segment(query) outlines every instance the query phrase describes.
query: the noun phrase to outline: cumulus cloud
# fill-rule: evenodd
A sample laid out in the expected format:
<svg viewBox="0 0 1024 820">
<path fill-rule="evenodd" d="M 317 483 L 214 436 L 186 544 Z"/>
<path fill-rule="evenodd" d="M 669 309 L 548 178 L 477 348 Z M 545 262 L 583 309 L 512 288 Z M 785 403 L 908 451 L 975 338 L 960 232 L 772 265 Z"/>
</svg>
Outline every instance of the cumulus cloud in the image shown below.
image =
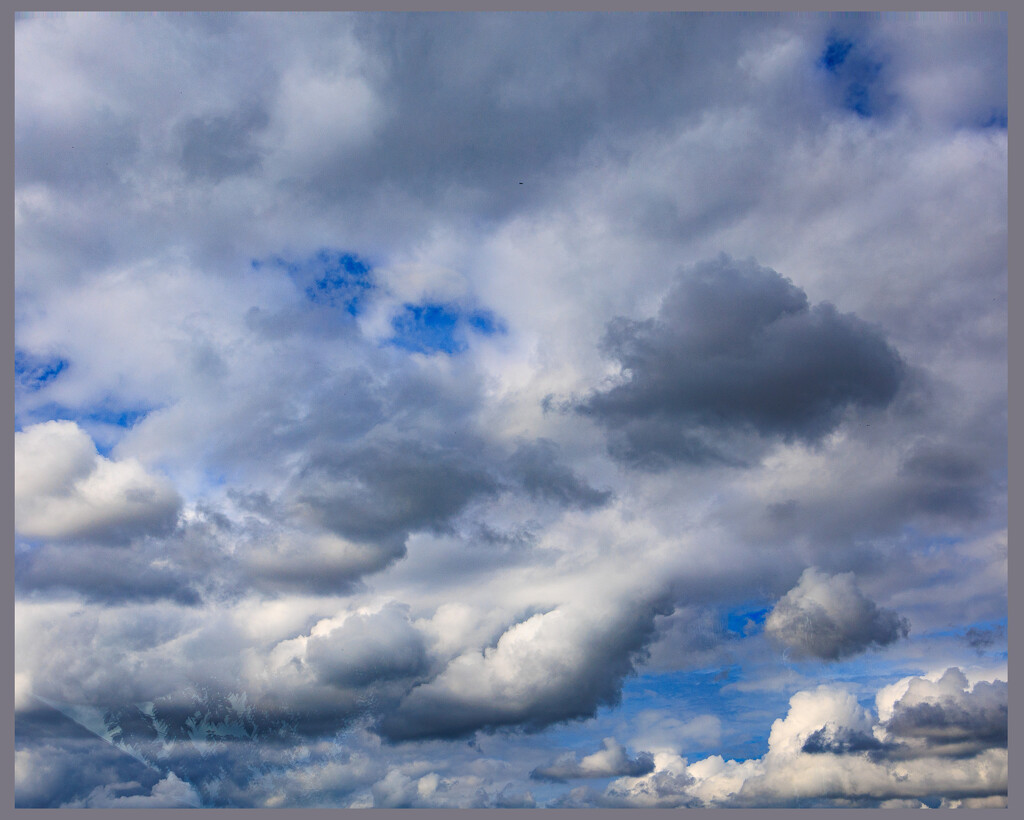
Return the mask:
<svg viewBox="0 0 1024 820">
<path fill-rule="evenodd" d="M 123 542 L 135 535 L 166 532 L 175 524 L 181 501 L 173 486 L 165 479 L 149 472 L 135 459 L 115 461 L 99 455 L 90 437 L 75 422 L 51 421 L 29 427 L 15 434 L 15 529 L 24 536 L 49 539 L 90 539 L 97 542 Z"/>
<path fill-rule="evenodd" d="M 617 703 L 623 677 L 632 671 L 634 656 L 641 652 L 653 628 L 656 605 L 624 607 L 620 603 L 592 611 L 578 605 L 568 605 L 535 615 L 508 628 L 491 648 L 459 654 L 435 679 L 412 690 L 382 723 L 384 735 L 396 739 L 467 736 L 479 729 L 515 725 L 536 731 L 553 723 L 593 715 L 599 705 Z"/>
<path fill-rule="evenodd" d="M 901 680 L 878 691 L 878 714 L 872 714 L 847 690 L 827 685 L 793 694 L 787 714 L 773 723 L 765 756 L 737 762 L 715 755 L 691 763 L 673 752 L 656 753 L 652 771 L 640 777 L 624 777 L 612 782 L 603 792 L 581 789 L 565 794 L 562 804 L 585 806 L 819 806 L 840 805 L 870 807 L 904 805 L 1000 805 L 1005 798 L 1007 774 L 1005 747 L 1005 681 L 977 682 L 972 689 L 960 669 L 949 669 L 935 681 L 916 677 Z M 945 723 L 934 709 L 927 715 L 912 710 L 924 703 L 937 706 L 941 701 L 948 718 Z M 919 743 L 910 749 L 905 740 L 920 730 Z M 959 752 L 951 753 L 945 742 L 960 741 Z M 908 715 L 905 724 L 896 719 L 897 714 Z M 908 734 L 898 735 L 899 726 L 905 726 Z M 975 742 L 970 746 L 963 742 L 968 736 Z"/>
<path fill-rule="evenodd" d="M 328 632 L 311 637 L 306 646 L 306 660 L 320 679 L 335 686 L 349 686 L 365 684 L 373 681 L 415 676 L 426 671 L 427 661 L 423 635 L 410 624 L 407 612 L 393 604 L 374 614 L 356 614 L 349 617 L 338 627 Z"/>
<path fill-rule="evenodd" d="M 577 411 L 594 418 L 610 431 L 612 454 L 633 464 L 653 466 L 680 461 L 743 460 L 741 452 L 731 454 L 719 440 L 721 433 L 751 431 L 761 436 L 815 441 L 836 427 L 846 407 L 883 407 L 894 398 L 902 380 L 903 361 L 878 330 L 826 303 L 811 306 L 805 293 L 784 277 L 751 261 L 738 262 L 723 256 L 682 273 L 662 302 L 655 318 L 636 320 L 620 317 L 609 323 L 603 342 L 604 350 L 622 365 L 624 382 L 594 394 L 576 405 Z"/>
<path fill-rule="evenodd" d="M 814 568 L 807 568 L 796 585 L 773 608 L 765 623 L 765 630 L 772 638 L 801 656 L 835 660 L 862 652 L 873 646 L 886 646 L 909 634 L 909 622 L 892 610 L 879 607 L 861 592 L 851 572 L 830 576 Z"/>
<path fill-rule="evenodd" d="M 135 783 L 99 786 L 83 800 L 65 804 L 60 808 L 89 808 L 98 809 L 123 808 L 140 809 L 163 808 L 186 808 L 199 806 L 201 801 L 198 792 L 190 784 L 183 782 L 172 771 L 162 780 L 155 784 L 149 794 L 118 794 L 139 785 Z"/>
<path fill-rule="evenodd" d="M 621 776 L 640 776 L 652 771 L 654 767 L 654 760 L 649 752 L 639 752 L 635 758 L 629 757 L 625 748 L 613 738 L 605 738 L 602 742 L 604 748 L 579 760 L 575 752 L 570 752 L 550 764 L 538 768 L 531 772 L 531 777 L 541 780 L 564 781 L 572 779 L 584 779 Z"/>
<path fill-rule="evenodd" d="M 1008 727 L 1008 689 L 1005 681 L 979 681 L 970 686 L 964 673 L 959 668 L 949 668 L 935 682 L 924 678 L 913 678 L 894 685 L 906 687 L 905 693 L 891 703 L 886 702 L 886 695 L 892 692 L 880 693 L 878 701 L 879 713 L 889 715 L 883 725 L 888 735 L 908 747 L 901 747 L 901 754 L 971 757 L 986 749 L 1006 747 Z"/>
</svg>

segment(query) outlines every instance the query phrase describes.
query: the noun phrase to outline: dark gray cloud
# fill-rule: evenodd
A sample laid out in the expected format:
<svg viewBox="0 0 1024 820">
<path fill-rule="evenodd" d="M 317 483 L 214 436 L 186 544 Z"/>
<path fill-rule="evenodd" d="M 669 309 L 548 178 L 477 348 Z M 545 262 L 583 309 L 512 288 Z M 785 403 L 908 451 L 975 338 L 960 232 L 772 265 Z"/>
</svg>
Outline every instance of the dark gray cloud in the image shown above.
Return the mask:
<svg viewBox="0 0 1024 820">
<path fill-rule="evenodd" d="M 847 727 L 841 727 L 834 731 L 829 731 L 829 727 L 824 726 L 809 735 L 801 748 L 802 752 L 810 754 L 855 754 L 863 752 L 879 753 L 886 749 L 888 746 L 871 734 L 851 729 Z"/>
<path fill-rule="evenodd" d="M 268 113 L 260 106 L 250 106 L 233 112 L 189 119 L 181 125 L 181 160 L 186 173 L 195 180 L 205 178 L 215 182 L 229 176 L 246 173 L 258 167 L 261 154 L 252 141 L 253 134 L 268 124 Z"/>
<path fill-rule="evenodd" d="M 128 551 L 120 551 L 117 560 L 111 561 L 109 548 L 87 545 L 56 545 L 46 544 L 20 552 L 15 565 L 15 585 L 23 593 L 45 593 L 51 595 L 72 592 L 91 600 L 114 604 L 135 600 L 170 599 L 185 605 L 195 605 L 201 601 L 194 573 L 165 561 L 163 565 L 157 562 L 165 555 L 162 550 L 133 548 Z"/>
<path fill-rule="evenodd" d="M 507 464 L 514 481 L 530 496 L 554 502 L 564 507 L 592 508 L 601 506 L 611 501 L 612 493 L 606 490 L 598 490 L 591 486 L 581 477 L 560 461 L 559 446 L 546 438 L 520 444 L 509 458 Z"/>
<path fill-rule="evenodd" d="M 985 510 L 992 478 L 988 473 L 989 459 L 983 449 L 937 441 L 924 440 L 915 444 L 901 462 L 897 478 L 897 493 L 902 494 L 906 512 L 918 512 L 956 520 L 968 520 L 978 518 Z"/>
<path fill-rule="evenodd" d="M 896 396 L 903 374 L 903 362 L 877 329 L 825 303 L 811 306 L 805 293 L 782 276 L 751 261 L 739 262 L 724 256 L 684 272 L 666 296 L 655 319 L 635 320 L 620 317 L 609 323 L 602 345 L 607 354 L 621 363 L 626 381 L 576 403 L 576 409 L 609 429 L 612 454 L 639 467 L 655 467 L 678 461 L 735 460 L 722 436 L 749 432 L 768 439 L 815 441 L 836 427 L 847 407 L 884 407 Z"/>
<path fill-rule="evenodd" d="M 799 583 L 776 604 L 765 623 L 765 631 L 770 636 L 799 655 L 829 660 L 835 660 L 862 652 L 871 647 L 888 645 L 909 634 L 909 622 L 893 610 L 879 607 L 862 593 L 856 584 L 852 573 L 829 576 L 812 568 L 804 571 Z"/>
<path fill-rule="evenodd" d="M 530 777 L 534 779 L 561 782 L 573 779 L 584 779 L 626 776 L 638 777 L 654 771 L 653 755 L 642 751 L 632 758 L 628 756 L 626 749 L 613 738 L 606 738 L 603 742 L 603 749 L 580 760 L 575 753 L 570 753 L 545 766 L 538 767 L 531 772 Z"/>
<path fill-rule="evenodd" d="M 259 769 L 286 763 L 289 744 L 296 742 L 295 726 L 280 716 L 245 703 L 244 698 L 200 686 L 152 702 L 91 709 L 55 703 L 77 718 L 39 702 L 16 716 L 16 747 L 25 757 L 27 775 L 17 787 L 19 807 L 157 807 L 158 800 L 168 806 L 202 805 L 218 807 L 253 806 L 252 782 Z M 39 769 L 34 759 L 46 757 L 46 766 Z M 45 790 L 46 802 L 40 800 L 39 790 Z"/>
<path fill-rule="evenodd" d="M 597 806 L 604 808 L 630 808 L 639 805 L 673 807 L 695 805 L 697 801 L 686 794 L 686 789 L 695 781 L 691 776 L 667 771 L 658 771 L 632 789 L 620 787 L 613 785 L 593 803 Z"/>
<path fill-rule="evenodd" d="M 1001 625 L 991 629 L 981 629 L 974 627 L 969 627 L 964 635 L 965 642 L 980 654 L 995 643 L 997 639 L 1001 640 L 1005 640 L 1005 630 Z"/>
<path fill-rule="evenodd" d="M 440 530 L 476 496 L 497 492 L 498 484 L 482 460 L 472 457 L 467 450 L 450 449 L 415 438 L 379 438 L 348 448 L 334 447 L 311 454 L 297 476 L 296 502 L 309 512 L 317 523 L 341 535 L 358 541 L 385 542 L 396 539 L 401 543 L 409 531 L 424 529 Z"/>
</svg>

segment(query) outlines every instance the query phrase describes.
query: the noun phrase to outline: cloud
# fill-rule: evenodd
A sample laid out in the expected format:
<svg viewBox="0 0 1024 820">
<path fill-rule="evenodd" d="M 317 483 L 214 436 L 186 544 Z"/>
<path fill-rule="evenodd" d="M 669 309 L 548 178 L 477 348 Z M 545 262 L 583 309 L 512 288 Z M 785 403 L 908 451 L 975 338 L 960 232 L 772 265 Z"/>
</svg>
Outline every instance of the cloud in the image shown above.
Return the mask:
<svg viewBox="0 0 1024 820">
<path fill-rule="evenodd" d="M 144 541 L 121 551 L 116 562 L 110 562 L 109 547 L 86 544 L 43 544 L 20 556 L 15 571 L 15 582 L 19 590 L 64 594 L 72 592 L 94 601 L 110 604 L 132 601 L 169 598 L 186 605 L 200 604 L 201 596 L 198 590 L 202 585 L 193 568 L 170 561 L 160 542 L 150 543 Z"/>
<path fill-rule="evenodd" d="M 614 781 L 602 792 L 580 789 L 567 794 L 560 802 L 567 805 L 636 807 L 728 806 L 850 806 L 875 807 L 910 798 L 914 807 L 946 805 L 998 805 L 1005 796 L 1007 773 L 1005 748 L 1006 682 L 977 682 L 971 690 L 961 670 L 951 669 L 935 682 L 922 678 L 903 679 L 878 691 L 878 715 L 870 714 L 850 691 L 827 685 L 793 694 L 786 716 L 772 723 L 766 755 L 742 761 L 722 759 L 718 754 L 692 763 L 669 751 L 654 755 L 654 769 L 641 777 L 624 777 Z M 938 719 L 938 711 L 914 712 L 922 703 L 939 704 L 947 719 Z M 960 742 L 960 754 L 950 754 L 943 744 L 955 736 Z M 892 729 L 903 725 L 910 734 L 901 736 Z M 969 747 L 963 742 L 968 736 L 976 742 Z M 907 741 L 920 731 L 912 748 Z M 905 724 L 896 719 L 895 714 L 906 715 Z"/>
<path fill-rule="evenodd" d="M 374 681 L 417 677 L 427 671 L 427 658 L 423 635 L 412 626 L 403 608 L 391 605 L 374 614 L 356 614 L 349 617 L 338 627 L 326 633 L 311 637 L 306 646 L 306 662 L 311 665 L 317 677 L 329 684 L 341 687 L 365 685 Z"/>
<path fill-rule="evenodd" d="M 775 271 L 723 256 L 682 273 L 662 302 L 656 318 L 637 320 L 619 317 L 608 324 L 602 348 L 623 367 L 623 383 L 596 392 L 575 405 L 577 411 L 595 419 L 609 430 L 613 455 L 637 466 L 653 467 L 681 461 L 744 460 L 742 452 L 731 457 L 721 435 L 749 431 L 771 439 L 815 441 L 836 428 L 846 407 L 884 407 L 895 397 L 903 375 L 903 362 L 877 329 L 827 303 L 811 306 L 805 293 Z"/>
<path fill-rule="evenodd" d="M 890 705 L 884 705 L 880 695 L 879 709 L 890 715 L 883 725 L 890 736 L 910 747 L 904 754 L 971 757 L 986 749 L 1006 747 L 1008 726 L 1008 691 L 1006 682 L 997 680 L 992 682 L 980 681 L 971 686 L 960 668 L 950 668 L 935 682 L 920 677 L 906 681 L 906 691 Z"/>
<path fill-rule="evenodd" d="M 187 175 L 193 179 L 204 179 L 217 182 L 227 177 L 254 171 L 261 163 L 261 156 L 252 137 L 270 121 L 266 110 L 260 106 L 251 105 L 240 109 L 189 118 L 181 124 L 181 163 Z"/>
<path fill-rule="evenodd" d="M 814 568 L 807 568 L 796 585 L 776 604 L 765 622 L 765 631 L 773 638 L 801 656 L 835 660 L 862 652 L 873 646 L 886 646 L 909 634 L 909 622 L 890 609 L 880 608 L 860 591 L 851 572 L 830 576 Z"/>
<path fill-rule="evenodd" d="M 579 760 L 575 753 L 568 753 L 550 764 L 535 769 L 530 776 L 535 779 L 542 780 L 559 781 L 620 776 L 640 776 L 652 771 L 654 767 L 654 760 L 650 753 L 641 752 L 634 758 L 629 757 L 625 748 L 613 738 L 605 738 L 602 742 L 604 748 Z"/>
<path fill-rule="evenodd" d="M 605 490 L 598 490 L 589 485 L 585 480 L 560 461 L 558 445 L 546 438 L 521 443 L 508 459 L 511 474 L 529 495 L 549 500 L 563 507 L 575 507 L 585 509 L 604 505 L 612 498 L 612 492 Z"/>
<path fill-rule="evenodd" d="M 61 539 L 86 539 L 108 543 L 123 542 L 135 535 L 166 533 L 175 523 L 181 501 L 173 486 L 165 479 L 150 473 L 136 460 L 113 461 L 98 454 L 90 437 L 73 422 L 51 421 L 29 427 L 15 434 L 15 529 L 23 535 L 32 538 Z"/>
<path fill-rule="evenodd" d="M 435 679 L 412 690 L 380 725 L 384 736 L 397 740 L 430 737 L 461 737 L 482 729 L 516 725 L 535 731 L 554 723 L 593 715 L 599 705 L 617 703 L 622 678 L 633 670 L 633 657 L 642 650 L 651 633 L 658 606 L 607 602 L 594 612 L 577 605 L 568 605 L 535 615 L 508 628 L 493 646 L 459 655 Z"/>
<path fill-rule="evenodd" d="M 160 808 L 179 808 L 198 807 L 201 803 L 201 799 L 195 788 L 179 779 L 172 771 L 162 780 L 155 784 L 149 794 L 118 794 L 119 789 L 114 786 L 104 785 L 93 790 L 84 800 L 66 804 L 60 808 L 97 808 L 102 809 L 119 808 L 145 809 Z M 135 786 L 139 784 L 127 784 Z"/>
<path fill-rule="evenodd" d="M 297 502 L 308 511 L 317 523 L 343 536 L 359 541 L 383 541 L 396 538 L 402 540 L 410 530 L 442 528 L 476 496 L 496 492 L 497 486 L 486 465 L 472 455 L 471 445 L 464 450 L 427 444 L 416 438 L 380 438 L 345 449 L 334 447 L 310 455 L 298 475 Z"/>
</svg>

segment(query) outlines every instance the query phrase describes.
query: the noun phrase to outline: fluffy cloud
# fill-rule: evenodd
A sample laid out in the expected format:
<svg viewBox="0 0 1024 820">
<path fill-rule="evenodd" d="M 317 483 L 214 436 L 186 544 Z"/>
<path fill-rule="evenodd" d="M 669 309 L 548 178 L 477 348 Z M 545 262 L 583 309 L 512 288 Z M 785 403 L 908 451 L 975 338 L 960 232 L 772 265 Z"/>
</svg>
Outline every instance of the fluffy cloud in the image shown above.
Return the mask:
<svg viewBox="0 0 1024 820">
<path fill-rule="evenodd" d="M 65 804 L 60 808 L 86 808 L 99 809 L 122 808 L 141 809 L 164 808 L 182 808 L 197 807 L 201 801 L 200 795 L 192 786 L 180 780 L 172 771 L 162 780 L 155 784 L 149 794 L 119 794 L 120 791 L 127 791 L 138 787 L 137 783 L 106 785 L 98 787 L 83 800 Z"/>
<path fill-rule="evenodd" d="M 641 776 L 653 770 L 655 761 L 649 752 L 641 752 L 634 758 L 630 758 L 625 749 L 613 738 L 604 738 L 602 749 L 581 759 L 571 752 L 548 765 L 540 767 L 531 772 L 531 777 L 542 780 L 563 781 L 573 779 L 583 779 L 622 776 Z"/>
<path fill-rule="evenodd" d="M 634 464 L 657 466 L 667 461 L 745 460 L 719 444 L 720 431 L 752 431 L 762 436 L 815 441 L 835 428 L 847 406 L 884 406 L 893 399 L 901 383 L 903 362 L 878 331 L 851 315 L 840 314 L 829 304 L 810 305 L 805 293 L 773 270 L 723 257 L 683 273 L 661 303 L 657 317 L 640 321 L 618 317 L 609 324 L 603 343 L 604 350 L 622 364 L 624 383 L 596 393 L 577 406 L 578 411 L 595 418 L 612 433 L 612 453 Z"/>
<path fill-rule="evenodd" d="M 808 568 L 801 576 L 798 584 L 775 605 L 765 623 L 765 631 L 782 644 L 799 655 L 834 660 L 864 651 L 870 647 L 888 645 L 909 634 L 909 622 L 890 609 L 880 608 L 859 590 L 852 573 L 829 576 L 814 568 Z"/>
<path fill-rule="evenodd" d="M 609 601 L 596 609 L 571 604 L 535 615 L 508 628 L 492 647 L 459 655 L 434 680 L 411 691 L 381 725 L 385 736 L 397 739 L 464 736 L 483 728 L 517 725 L 536 730 L 557 722 L 593 715 L 599 705 L 616 703 L 622 678 L 632 670 L 634 656 L 641 652 L 653 628 L 656 605 L 624 607 L 620 602 Z"/>
<path fill-rule="evenodd" d="M 964 758 L 975 755 L 986 749 L 1006 747 L 1008 724 L 1008 689 L 1005 681 L 978 681 L 971 686 L 960 668 L 950 668 L 934 682 L 924 678 L 913 678 L 899 682 L 878 695 L 878 712 L 888 716 L 883 724 L 888 735 L 901 744 L 901 754 L 917 756 L 934 755 Z M 891 703 L 886 700 L 895 691 L 905 687 L 903 694 Z"/>
<path fill-rule="evenodd" d="M 655 754 L 653 771 L 641 777 L 622 777 L 600 792 L 581 790 L 569 794 L 568 804 L 599 806 L 695 806 L 848 805 L 859 806 L 908 805 L 1002 805 L 1007 777 L 1005 746 L 1006 716 L 1006 682 L 977 682 L 971 689 L 961 669 L 949 669 L 936 681 L 915 677 L 899 681 L 878 692 L 878 715 L 870 714 L 849 691 L 830 686 L 798 692 L 790 699 L 788 715 L 773 722 L 765 756 L 740 762 L 714 756 L 691 763 L 671 752 Z M 909 748 L 904 741 L 911 737 L 926 741 Z M 913 711 L 926 703 L 933 709 Z"/>
<path fill-rule="evenodd" d="M 15 528 L 25 537 L 47 539 L 89 539 L 99 542 L 122 542 L 136 535 L 166 532 L 174 525 L 181 501 L 173 486 L 164 478 L 149 473 L 137 460 L 114 461 L 99 455 L 90 437 L 73 422 L 52 421 L 29 427 L 15 434 Z"/>
</svg>

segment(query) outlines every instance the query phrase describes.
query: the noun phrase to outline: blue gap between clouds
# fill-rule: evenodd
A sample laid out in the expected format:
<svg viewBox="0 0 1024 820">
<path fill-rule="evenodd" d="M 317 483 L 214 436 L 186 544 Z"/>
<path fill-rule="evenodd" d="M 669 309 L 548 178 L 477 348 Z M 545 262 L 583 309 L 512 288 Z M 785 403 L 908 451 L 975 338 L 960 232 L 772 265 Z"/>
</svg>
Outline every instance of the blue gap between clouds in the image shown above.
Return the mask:
<svg viewBox="0 0 1024 820">
<path fill-rule="evenodd" d="M 16 348 L 15 353 L 15 373 L 16 383 L 24 389 L 33 392 L 39 390 L 47 384 L 57 378 L 59 374 L 68 368 L 69 362 L 62 357 L 41 357 L 30 354 Z"/>
<path fill-rule="evenodd" d="M 764 606 L 748 605 L 727 613 L 725 618 L 726 628 L 728 632 L 741 636 L 751 635 L 761 631 L 768 615 L 772 611 L 772 606 Z"/>
<path fill-rule="evenodd" d="M 930 630 L 919 637 L 938 638 L 967 638 L 969 634 L 978 633 L 982 635 L 987 634 L 991 636 L 994 642 L 999 641 L 1005 641 L 1008 624 L 1008 617 L 973 622 L 959 626 Z M 1007 654 L 999 650 L 986 650 L 998 654 Z"/>
<path fill-rule="evenodd" d="M 317 305 L 342 309 L 354 318 L 363 312 L 370 294 L 379 287 L 373 275 L 372 265 L 352 252 L 324 248 L 307 258 L 297 261 L 277 255 L 262 259 L 252 259 L 250 265 L 255 272 L 268 267 L 285 271 L 302 291 L 309 302 Z M 452 356 L 467 349 L 466 330 L 486 336 L 507 332 L 504 324 L 489 310 L 465 310 L 453 303 L 427 302 L 420 304 L 407 303 L 391 323 L 394 334 L 385 343 L 407 351 L 422 353 L 442 352 Z"/>
<path fill-rule="evenodd" d="M 468 347 L 462 325 L 481 335 L 489 336 L 505 332 L 504 326 L 490 311 L 480 310 L 464 312 L 456 305 L 440 303 L 427 303 L 416 305 L 406 303 L 399 314 L 392 319 L 394 334 L 387 342 L 391 345 L 407 351 L 422 353 L 441 352 L 452 355 L 462 352 Z"/>
<path fill-rule="evenodd" d="M 850 51 L 853 47 L 852 41 L 839 39 L 832 33 L 827 40 L 826 47 L 819 59 L 819 65 L 833 73 L 838 73 L 838 69 L 845 61 Z"/>
<path fill-rule="evenodd" d="M 992 111 L 989 117 L 981 122 L 981 128 L 992 128 L 1007 129 L 1008 125 L 1008 110 L 1004 108 Z"/>
<path fill-rule="evenodd" d="M 372 267 L 363 259 L 353 253 L 329 249 L 321 249 L 307 259 L 300 261 L 291 261 L 277 255 L 264 260 L 254 259 L 250 263 L 253 270 L 269 267 L 285 270 L 311 303 L 330 307 L 341 307 L 353 318 L 363 312 L 366 295 L 377 287 L 372 274 Z"/>
<path fill-rule="evenodd" d="M 691 738 L 680 753 L 691 762 L 719 753 L 726 759 L 742 760 L 762 756 L 767 750 L 767 740 L 773 720 L 786 715 L 790 692 L 781 690 L 759 692 L 755 696 L 727 686 L 743 681 L 746 676 L 740 666 L 729 665 L 718 668 L 684 670 L 655 674 L 644 674 L 625 680 L 623 688 L 623 702 L 619 712 L 632 726 L 638 712 L 654 708 L 683 723 L 703 715 L 712 715 L 721 721 L 722 735 L 720 741 Z"/>
<path fill-rule="evenodd" d="M 875 114 L 880 101 L 877 82 L 882 65 L 867 58 L 855 41 L 840 37 L 834 32 L 829 34 L 825 47 L 818 59 L 817 65 L 833 76 L 841 88 L 842 100 L 842 107 L 855 113 L 862 118 L 869 118 Z"/>
<path fill-rule="evenodd" d="M 149 414 L 154 408 L 131 408 L 104 406 L 87 410 L 78 410 L 54 403 L 49 403 L 33 410 L 28 418 L 23 419 L 16 426 L 16 430 L 22 429 L 25 424 L 35 424 L 53 420 L 73 421 L 88 432 L 90 427 L 94 425 L 112 426 L 126 430 L 131 428 L 140 420 Z M 90 433 L 98 452 L 105 457 L 109 457 L 113 444 L 106 444 L 102 438 Z"/>
</svg>

